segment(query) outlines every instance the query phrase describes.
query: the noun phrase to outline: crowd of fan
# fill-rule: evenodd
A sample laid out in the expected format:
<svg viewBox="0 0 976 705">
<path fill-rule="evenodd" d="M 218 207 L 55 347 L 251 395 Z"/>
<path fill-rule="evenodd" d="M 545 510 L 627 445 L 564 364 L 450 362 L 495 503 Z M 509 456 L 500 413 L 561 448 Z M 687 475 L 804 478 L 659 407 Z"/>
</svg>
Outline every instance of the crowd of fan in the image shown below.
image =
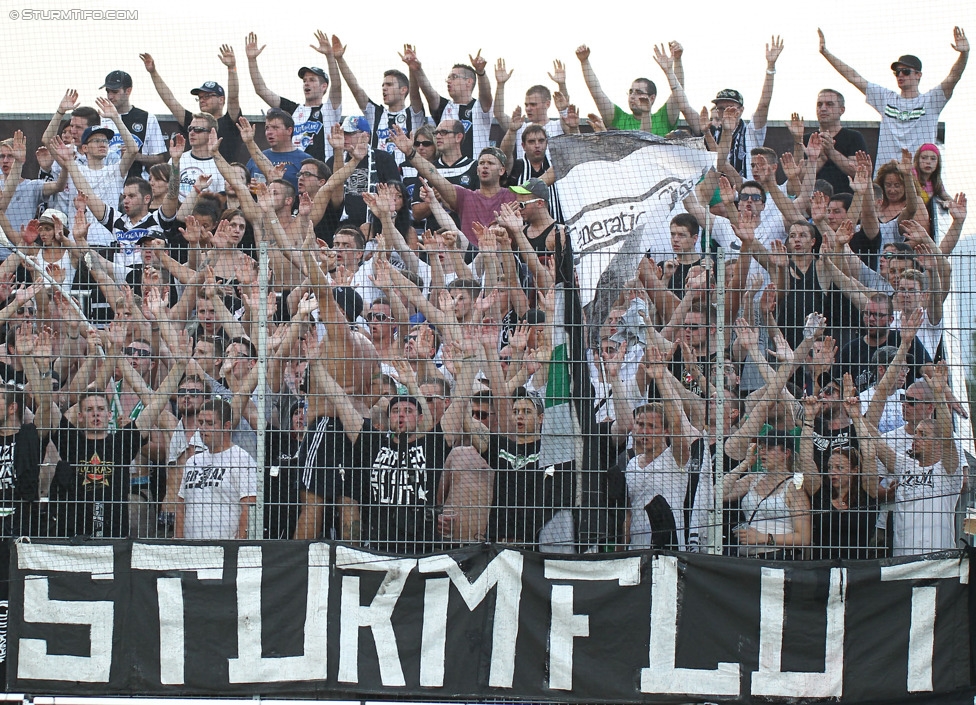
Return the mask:
<svg viewBox="0 0 976 705">
<path fill-rule="evenodd" d="M 537 84 L 510 113 L 503 92 L 512 72 L 497 59 L 494 91 L 480 52 L 450 69 L 442 97 L 409 44 L 402 51 L 403 69 L 385 70 L 378 103 L 355 78 L 340 39 L 317 31 L 314 45 L 327 67 L 301 66 L 302 100 L 282 98 L 266 85 L 257 62 L 265 49 L 252 32 L 244 46 L 251 86 L 266 104 L 263 151 L 240 107 L 237 59 L 232 46 L 219 48 L 227 85 L 209 79 L 192 91 L 200 107 L 189 111 L 164 82 L 150 54 L 139 55 L 155 89 L 182 129 L 165 140 L 156 117 L 132 105 L 133 76 L 111 71 L 92 109 L 67 90 L 35 151 L 40 174 L 24 174 L 28 146 L 21 131 L 0 143 L 0 225 L 7 236 L 0 273 L 6 390 L 0 423 L 0 507 L 5 535 L 212 539 L 255 538 L 253 510 L 260 483 L 264 489 L 263 537 L 342 540 L 384 551 L 416 553 L 489 540 L 558 553 L 605 547 L 697 550 L 718 540 L 733 554 L 777 558 L 858 558 L 919 553 L 956 547 L 955 507 L 967 475 L 953 415 L 966 415 L 950 388 L 943 350 L 943 303 L 953 283 L 950 256 L 966 219 L 966 195 L 951 196 L 941 180 L 942 154 L 934 143 L 939 114 L 963 73 L 970 47 L 963 32 L 953 30 L 957 60 L 944 82 L 921 94 L 921 60 L 906 54 L 892 64 L 897 92 L 868 82 L 820 43 L 821 55 L 880 112 L 879 147 L 873 160 L 860 133 L 842 126 L 845 96 L 831 88 L 816 95 L 817 126 L 791 119 L 794 150 L 780 156 L 763 144 L 782 40 L 771 39 L 761 97 L 748 122 L 741 92 L 725 88 L 699 113 L 689 103 L 678 42 L 653 48 L 671 95 L 659 108 L 653 81 L 634 79 L 625 111 L 602 91 L 587 46 L 576 49 L 584 83 L 597 107 L 584 130 L 641 130 L 715 153 L 715 165 L 657 229 L 670 233 L 670 251 L 648 253 L 607 312 L 588 307 L 588 365 L 593 394 L 589 465 L 540 463 L 548 388 L 565 370 L 552 360 L 560 268 L 568 243 L 548 139 L 580 132 L 580 116 L 569 96 L 567 67 L 557 60 L 550 76 L 558 91 Z M 720 481 L 726 509 L 722 522 L 709 517 Z M 264 482 L 258 483 L 259 440 L 264 442 Z M 342 105 L 344 83 L 359 110 Z"/>
</svg>

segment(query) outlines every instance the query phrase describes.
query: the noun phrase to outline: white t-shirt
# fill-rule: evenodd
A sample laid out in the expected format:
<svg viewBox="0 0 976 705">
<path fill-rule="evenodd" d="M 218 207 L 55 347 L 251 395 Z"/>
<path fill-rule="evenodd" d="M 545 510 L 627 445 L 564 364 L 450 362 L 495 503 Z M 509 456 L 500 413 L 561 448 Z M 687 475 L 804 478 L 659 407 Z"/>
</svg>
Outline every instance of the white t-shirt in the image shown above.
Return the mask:
<svg viewBox="0 0 976 705">
<path fill-rule="evenodd" d="M 94 170 L 87 165 L 79 164 L 79 169 L 96 195 L 103 201 L 107 208 L 117 209 L 125 177 L 120 171 L 119 164 L 110 165 L 103 165 L 102 169 Z M 87 239 L 91 245 L 102 247 L 106 247 L 115 243 L 115 236 L 93 216 L 89 209 L 87 216 L 90 226 Z M 72 192 L 70 196 L 72 202 L 77 193 L 77 189 L 72 181 L 70 188 Z M 74 213 L 73 207 L 65 213 Z"/>
<path fill-rule="evenodd" d="M 185 200 L 191 193 L 198 177 L 202 175 L 209 175 L 211 179 L 206 191 L 213 193 L 220 193 L 226 190 L 225 180 L 218 170 L 212 157 L 208 158 L 196 158 L 188 151 L 180 158 L 180 199 Z"/>
<path fill-rule="evenodd" d="M 931 359 L 935 360 L 938 346 L 942 338 L 943 330 L 943 322 L 933 325 L 929 318 L 927 310 L 923 310 L 923 318 L 916 337 L 929 355 Z M 894 311 L 891 329 L 896 330 L 901 330 L 901 311 Z"/>
<path fill-rule="evenodd" d="M 946 472 L 941 462 L 923 468 L 912 458 L 898 454 L 899 474 L 894 513 L 893 556 L 915 555 L 956 548 L 955 525 L 955 506 L 962 487 L 962 474 L 958 469 L 952 476 Z"/>
<path fill-rule="evenodd" d="M 904 98 L 900 94 L 876 84 L 869 83 L 865 95 L 867 103 L 881 114 L 881 121 L 875 170 L 891 160 L 900 161 L 902 148 L 906 149 L 913 155 L 922 144 L 935 141 L 940 113 L 948 100 L 943 91 L 941 85 L 915 98 Z"/>
<path fill-rule="evenodd" d="M 650 548 L 651 544 L 651 523 L 644 508 L 659 494 L 671 508 L 675 523 L 679 550 L 696 550 L 702 537 L 707 536 L 707 517 L 705 513 L 712 504 L 710 496 L 712 484 L 708 478 L 702 477 L 698 483 L 692 516 L 692 522 L 688 542 L 685 541 L 685 498 L 688 490 L 689 476 L 686 469 L 679 467 L 670 447 L 644 467 L 640 465 L 641 454 L 632 458 L 626 467 L 625 474 L 631 518 L 630 529 L 630 549 Z"/>
<path fill-rule="evenodd" d="M 244 450 L 237 446 L 231 447 L 215 455 L 208 450 L 196 454 L 188 460 L 185 466 L 178 496 L 185 501 L 184 537 L 188 539 L 236 539 L 242 510 L 241 500 L 245 498 L 255 498 L 257 491 L 256 473 L 257 469 L 255 462 Z"/>
<path fill-rule="evenodd" d="M 896 429 L 904 427 L 905 423 L 902 413 L 902 400 L 905 389 L 899 389 L 889 396 L 877 426 L 879 431 L 883 434 Z M 859 394 L 862 415 L 866 414 L 869 406 L 876 393 L 876 387 L 872 387 Z"/>
</svg>

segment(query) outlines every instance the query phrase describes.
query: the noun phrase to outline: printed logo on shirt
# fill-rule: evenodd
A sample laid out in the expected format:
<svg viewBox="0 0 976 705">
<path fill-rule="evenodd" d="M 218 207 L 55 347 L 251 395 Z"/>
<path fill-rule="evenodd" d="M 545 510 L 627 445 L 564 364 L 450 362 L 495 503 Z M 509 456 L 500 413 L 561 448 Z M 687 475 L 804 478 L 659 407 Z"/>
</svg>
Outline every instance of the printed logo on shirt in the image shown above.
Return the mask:
<svg viewBox="0 0 976 705">
<path fill-rule="evenodd" d="M 126 231 L 116 230 L 115 235 L 122 253 L 127 256 L 135 255 L 135 246 L 140 238 L 150 235 L 155 235 L 156 233 L 145 228 L 136 228 Z"/>
<path fill-rule="evenodd" d="M 196 182 L 197 178 L 205 174 L 203 170 L 195 166 L 189 166 L 181 170 L 179 191 L 182 200 L 185 200 L 190 194 Z M 206 190 L 210 190 L 209 185 Z"/>
<path fill-rule="evenodd" d="M 121 152 L 124 144 L 122 137 L 117 132 L 109 142 L 109 152 Z M 134 133 L 132 136 L 138 148 L 140 152 L 144 143 L 142 139 Z"/>
<path fill-rule="evenodd" d="M 195 467 L 190 467 L 186 468 L 186 475 L 184 484 L 186 489 L 200 489 L 220 486 L 228 472 L 228 468 L 214 467 L 210 466 L 205 468 Z"/>
<path fill-rule="evenodd" d="M 916 121 L 924 117 L 926 113 L 924 107 L 920 107 L 909 110 L 901 110 L 893 105 L 889 104 L 885 106 L 884 115 L 899 121 L 904 122 Z"/>
<path fill-rule="evenodd" d="M 0 447 L 0 491 L 5 491 L 11 489 L 14 484 L 14 452 L 15 446 L 13 442 Z"/>
<path fill-rule="evenodd" d="M 471 129 L 473 125 L 472 121 L 468 120 L 462 120 L 460 121 L 463 126 L 465 133 L 468 133 Z"/>
<path fill-rule="evenodd" d="M 406 451 L 406 462 L 402 464 L 400 451 L 384 446 L 377 455 L 372 467 L 370 481 L 373 501 L 380 504 L 399 505 L 425 504 L 427 500 L 426 489 L 427 479 L 426 454 L 423 446 L 411 446 Z"/>
<path fill-rule="evenodd" d="M 323 123 L 319 121 L 310 120 L 294 126 L 293 139 L 293 145 L 300 149 L 307 151 L 307 149 L 312 143 L 316 135 L 322 131 L 323 127 Z"/>
<path fill-rule="evenodd" d="M 80 465 L 78 469 L 79 474 L 84 478 L 82 483 L 88 492 L 95 490 L 98 486 L 109 487 L 111 479 L 114 473 L 114 465 L 110 462 L 104 462 L 96 452 L 88 461 L 83 461 Z"/>
</svg>

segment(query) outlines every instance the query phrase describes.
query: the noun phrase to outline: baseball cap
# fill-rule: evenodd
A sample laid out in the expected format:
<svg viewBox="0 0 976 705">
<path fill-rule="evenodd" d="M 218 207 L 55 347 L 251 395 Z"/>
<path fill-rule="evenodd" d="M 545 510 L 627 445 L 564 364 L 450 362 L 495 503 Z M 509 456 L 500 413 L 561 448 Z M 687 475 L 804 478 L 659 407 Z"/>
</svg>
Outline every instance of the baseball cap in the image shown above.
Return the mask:
<svg viewBox="0 0 976 705">
<path fill-rule="evenodd" d="M 734 102 L 743 107 L 744 103 L 743 98 L 740 92 L 734 89 L 723 89 L 717 93 L 716 98 L 711 102 L 716 103 L 719 101 L 725 100 Z"/>
<path fill-rule="evenodd" d="M 920 72 L 922 69 L 922 63 L 918 57 L 913 55 L 903 55 L 898 58 L 898 60 L 892 63 L 890 67 L 893 71 L 897 66 L 903 66 Z"/>
<path fill-rule="evenodd" d="M 532 178 L 519 185 L 508 187 L 513 192 L 520 195 L 531 195 L 545 201 L 548 206 L 549 202 L 549 187 L 540 179 L 536 178 Z"/>
<path fill-rule="evenodd" d="M 38 219 L 39 222 L 44 223 L 52 223 L 56 220 L 61 223 L 62 227 L 67 227 L 68 221 L 66 214 L 59 210 L 51 208 L 48 209 L 44 210 Z"/>
<path fill-rule="evenodd" d="M 348 321 L 353 322 L 361 315 L 363 308 L 363 300 L 359 293 L 352 287 L 336 287 L 333 291 L 335 300 L 343 311 Z"/>
<path fill-rule="evenodd" d="M 104 135 L 107 139 L 111 140 L 115 135 L 114 131 L 108 128 L 95 126 L 90 126 L 84 131 L 81 140 L 81 144 L 85 146 L 91 137 L 97 134 Z"/>
<path fill-rule="evenodd" d="M 362 116 L 348 116 L 341 122 L 341 127 L 342 131 L 347 133 L 364 132 L 370 132 L 370 127 L 368 121 Z"/>
<path fill-rule="evenodd" d="M 392 412 L 394 405 L 398 403 L 409 403 L 414 405 L 418 412 L 422 414 L 422 409 L 418 401 L 415 397 L 408 395 L 398 395 L 390 399 L 388 407 L 388 413 Z"/>
<path fill-rule="evenodd" d="M 312 73 L 318 76 L 328 82 L 329 78 L 323 69 L 318 67 L 306 67 L 304 66 L 299 69 L 298 74 L 299 78 L 304 78 L 306 73 Z"/>
<path fill-rule="evenodd" d="M 221 97 L 225 97 L 225 90 L 221 85 L 214 81 L 206 81 L 199 87 L 191 90 L 191 95 L 198 95 L 201 93 L 209 93 Z"/>
<path fill-rule="evenodd" d="M 115 90 L 127 88 L 131 88 L 133 85 L 131 76 L 127 72 L 120 70 L 114 70 L 107 75 L 104 84 L 99 88 L 104 89 L 110 89 Z"/>
</svg>

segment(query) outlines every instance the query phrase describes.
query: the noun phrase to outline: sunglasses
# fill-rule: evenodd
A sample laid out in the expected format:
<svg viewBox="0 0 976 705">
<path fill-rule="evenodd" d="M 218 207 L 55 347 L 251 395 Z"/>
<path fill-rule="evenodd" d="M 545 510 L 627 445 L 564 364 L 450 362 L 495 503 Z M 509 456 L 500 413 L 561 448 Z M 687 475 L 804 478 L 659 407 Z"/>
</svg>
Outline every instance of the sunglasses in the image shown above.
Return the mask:
<svg viewBox="0 0 976 705">
<path fill-rule="evenodd" d="M 480 421 L 487 420 L 490 416 L 491 412 L 484 410 L 476 410 L 472 409 L 471 412 L 472 417 Z"/>
<path fill-rule="evenodd" d="M 143 357 L 151 357 L 151 350 L 140 349 L 132 347 L 127 347 L 124 351 L 127 356 L 132 357 L 136 356 Z"/>
<path fill-rule="evenodd" d="M 522 201 L 518 202 L 519 209 L 524 209 L 529 205 L 533 203 L 542 201 L 543 199 L 539 198 L 535 198 L 527 201 Z"/>
<path fill-rule="evenodd" d="M 741 201 L 747 201 L 762 202 L 762 194 L 740 194 L 739 199 Z"/>
<path fill-rule="evenodd" d="M 429 140 L 417 140 L 413 143 L 415 148 L 424 147 L 430 147 L 434 146 L 434 142 Z"/>
<path fill-rule="evenodd" d="M 384 313 L 379 312 L 375 313 L 368 313 L 365 318 L 369 322 L 387 322 L 393 319 L 390 316 Z"/>
<path fill-rule="evenodd" d="M 206 133 L 210 131 L 209 128 L 196 126 L 192 126 L 187 128 L 188 132 L 193 133 Z"/>
<path fill-rule="evenodd" d="M 910 76 L 915 70 L 908 68 L 901 68 L 899 69 L 893 69 L 893 74 L 896 76 Z"/>
<path fill-rule="evenodd" d="M 179 390 L 179 394 L 185 396 L 201 396 L 204 394 L 204 390 L 200 389 L 182 389 L 184 390 Z"/>
</svg>

